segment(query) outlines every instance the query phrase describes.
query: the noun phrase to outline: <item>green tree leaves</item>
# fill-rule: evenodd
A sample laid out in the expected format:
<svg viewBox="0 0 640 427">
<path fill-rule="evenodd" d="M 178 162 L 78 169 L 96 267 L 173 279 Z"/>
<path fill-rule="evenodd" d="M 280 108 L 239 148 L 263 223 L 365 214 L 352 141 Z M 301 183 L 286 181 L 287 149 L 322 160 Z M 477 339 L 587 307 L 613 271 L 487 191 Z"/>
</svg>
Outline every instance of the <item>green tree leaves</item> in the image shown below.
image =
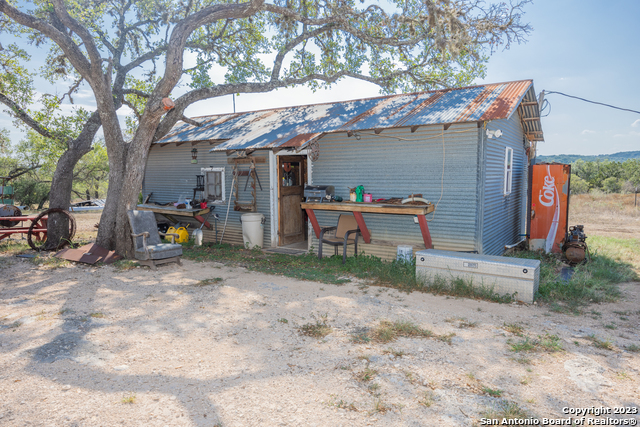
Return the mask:
<svg viewBox="0 0 640 427">
<path fill-rule="evenodd" d="M 58 159 L 67 148 L 61 143 L 49 140 L 33 131 L 29 131 L 26 137 L 17 144 L 13 145 L 0 145 L 0 176 L 9 176 L 20 168 L 35 168 L 13 180 L 12 184 L 15 188 L 16 201 L 20 204 L 41 207 L 48 199 L 52 180 L 57 164 Z M 87 191 L 93 199 L 97 193 L 99 197 L 104 197 L 107 188 L 108 166 L 108 159 L 104 142 L 100 140 L 93 144 L 93 149 L 78 162 L 73 171 L 73 192 L 75 198 L 85 198 Z"/>
<path fill-rule="evenodd" d="M 578 160 L 572 164 L 572 175 L 571 182 L 572 192 L 579 193 L 587 192 L 591 189 L 598 189 L 608 193 L 618 193 L 622 191 L 630 192 L 635 191 L 635 187 L 640 186 L 640 159 L 629 159 L 623 162 L 609 161 L 610 160 L 586 162 L 582 160 Z M 584 189 L 585 184 L 588 188 Z"/>
</svg>

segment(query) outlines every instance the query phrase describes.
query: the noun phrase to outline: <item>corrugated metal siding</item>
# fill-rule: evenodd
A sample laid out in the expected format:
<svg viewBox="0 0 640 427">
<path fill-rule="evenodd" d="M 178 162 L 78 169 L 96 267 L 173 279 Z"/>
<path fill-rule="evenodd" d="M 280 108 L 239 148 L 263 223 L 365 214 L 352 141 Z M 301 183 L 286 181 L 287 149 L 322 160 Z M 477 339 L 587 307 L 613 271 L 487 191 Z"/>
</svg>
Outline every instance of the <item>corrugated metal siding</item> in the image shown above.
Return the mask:
<svg viewBox="0 0 640 427">
<path fill-rule="evenodd" d="M 523 130 L 518 115 L 514 114 L 509 120 L 500 120 L 491 122 L 487 125 L 487 129 L 492 130 L 500 129 L 504 134 L 499 138 L 488 139 L 484 135 L 484 195 L 482 241 L 482 253 L 489 255 L 501 255 L 504 251 L 504 246 L 516 243 L 523 238 L 518 235 L 524 233 L 522 226 L 524 221 L 522 206 L 526 199 L 527 173 L 527 158 L 523 144 Z M 513 150 L 513 167 L 512 190 L 511 195 L 503 196 L 505 149 L 510 146 Z"/>
<path fill-rule="evenodd" d="M 362 132 L 360 141 L 343 133 L 326 135 L 319 140 L 320 156 L 312 165 L 312 180 L 315 185 L 335 185 L 336 194 L 348 200 L 349 187 L 361 185 L 375 198 L 405 197 L 412 193 L 420 193 L 435 204 L 441 196 L 443 163 L 442 126 L 424 126 L 412 134 L 410 128 L 388 129 L 376 136 L 371 132 Z M 444 189 L 434 219 L 428 223 L 435 248 L 460 251 L 474 251 L 477 225 L 477 183 L 478 169 L 477 156 L 479 131 L 475 123 L 452 125 L 445 133 Z M 389 215 L 363 214 L 374 240 L 383 240 L 413 245 L 415 249 L 425 248 L 419 226 L 410 215 Z M 366 253 L 386 258 L 395 257 L 396 248 L 387 246 L 361 245 Z M 336 225 L 338 213 L 316 211 L 320 226 Z M 312 232 L 312 247 L 317 251 L 318 243 Z M 333 254 L 331 246 L 324 248 Z"/>
<path fill-rule="evenodd" d="M 218 214 L 222 220 L 218 225 L 219 234 L 218 238 L 222 237 L 222 230 L 227 209 L 227 204 L 231 193 L 232 175 L 233 165 L 227 164 L 227 155 L 223 152 L 209 152 L 210 145 L 206 142 L 195 145 L 198 149 L 198 164 L 190 164 L 192 144 L 184 144 L 177 147 L 173 144 L 164 146 L 152 145 L 147 162 L 143 187 L 143 197 L 153 192 L 150 202 L 164 203 L 177 200 L 181 194 L 191 199 L 196 182 L 196 175 L 200 174 L 201 168 L 212 167 L 225 167 L 225 187 L 226 200 L 224 205 L 218 205 L 213 212 Z M 257 188 L 257 212 L 264 214 L 267 220 L 264 226 L 264 247 L 270 246 L 269 197 L 269 168 L 267 152 L 257 152 L 255 156 L 263 156 L 267 158 L 266 163 L 258 163 L 256 167 L 263 189 Z M 243 244 L 240 217 L 244 213 L 233 211 L 234 194 L 231 203 L 230 212 L 224 239 L 224 243 Z M 245 193 L 244 188 L 246 177 L 240 177 L 240 201 L 251 201 L 250 184 Z M 203 231 L 205 241 L 215 241 L 215 229 L 209 230 L 204 226 Z M 195 225 L 197 221 L 188 221 L 192 223 L 189 229 Z M 248 165 L 242 165 L 241 169 L 248 169 Z"/>
</svg>

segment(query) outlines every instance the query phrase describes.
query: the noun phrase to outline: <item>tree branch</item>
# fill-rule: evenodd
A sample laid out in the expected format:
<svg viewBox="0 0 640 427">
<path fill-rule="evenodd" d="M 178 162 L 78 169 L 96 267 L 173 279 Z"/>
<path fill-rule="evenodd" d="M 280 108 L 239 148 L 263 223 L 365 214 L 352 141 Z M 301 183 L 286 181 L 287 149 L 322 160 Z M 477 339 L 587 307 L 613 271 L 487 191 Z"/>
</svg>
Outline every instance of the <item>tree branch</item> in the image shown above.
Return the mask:
<svg viewBox="0 0 640 427">
<path fill-rule="evenodd" d="M 0 101 L 11 109 L 12 113 L 25 124 L 30 127 L 34 130 L 39 134 L 47 138 L 61 141 L 66 143 L 66 140 L 60 139 L 55 136 L 44 127 L 42 126 L 35 120 L 23 109 L 14 101 L 9 98 L 4 94 L 0 92 Z"/>
<path fill-rule="evenodd" d="M 22 175 L 27 173 L 32 170 L 40 168 L 42 166 L 41 164 L 37 164 L 29 167 L 19 167 L 15 169 L 9 173 L 8 180 L 11 180 L 16 178 Z"/>
<path fill-rule="evenodd" d="M 83 77 L 80 77 L 71 87 L 67 93 L 63 94 L 62 98 L 60 99 L 59 103 L 63 103 L 62 102 L 67 95 L 72 105 L 74 102 L 72 97 L 72 93 L 76 91 L 84 79 Z"/>
<path fill-rule="evenodd" d="M 87 152 L 91 151 L 91 145 L 94 139 L 96 134 L 101 126 L 101 119 L 100 115 L 98 111 L 94 111 L 87 121 L 85 123 L 82 130 L 77 138 L 69 142 L 69 146 L 70 148 L 82 151 Z"/>
<path fill-rule="evenodd" d="M 91 67 L 95 73 L 98 67 L 101 71 L 101 57 L 96 45 L 93 37 L 86 28 L 73 18 L 69 14 L 64 4 L 64 0 L 51 0 L 57 15 L 61 22 L 78 35 L 82 40 L 90 60 Z"/>
<path fill-rule="evenodd" d="M 139 123 L 142 118 L 142 115 L 139 113 L 134 105 L 125 99 L 122 99 L 122 104 L 127 106 L 132 110 L 138 121 Z"/>
<path fill-rule="evenodd" d="M 108 39 L 106 35 L 102 30 L 98 29 L 95 30 L 98 34 L 102 42 L 112 54 L 113 55 L 115 55 L 117 51 L 116 47 L 114 47 Z"/>
<path fill-rule="evenodd" d="M 249 2 L 236 4 L 221 4 L 209 6 L 187 17 L 176 25 L 171 34 L 166 55 L 165 68 L 165 72 L 162 78 L 155 88 L 153 97 L 159 99 L 167 96 L 178 82 L 182 74 L 183 65 L 184 49 L 186 42 L 194 30 L 201 26 L 223 19 L 237 19 L 249 17 L 259 12 L 264 3 L 264 0 L 254 0 Z"/>
<path fill-rule="evenodd" d="M 369 44 L 391 46 L 395 47 L 416 45 L 424 38 L 416 36 L 410 39 L 400 40 L 394 37 L 375 37 L 357 28 L 350 23 L 354 17 L 361 17 L 365 15 L 366 11 L 356 14 L 337 13 L 326 18 L 318 19 L 307 18 L 293 9 L 278 6 L 271 4 L 263 4 L 263 10 L 292 19 L 306 25 L 315 26 L 332 24 L 341 30 L 348 33 Z"/>
<path fill-rule="evenodd" d="M 124 89 L 120 92 L 124 95 L 129 94 L 135 95 L 142 98 L 149 98 L 150 96 L 150 94 L 144 92 L 136 89 L 132 89 L 128 88 L 130 89 Z"/>
<path fill-rule="evenodd" d="M 337 24 L 333 23 L 329 23 L 310 31 L 305 31 L 297 37 L 288 42 L 280 51 L 277 55 L 274 61 L 274 65 L 272 70 L 271 81 L 278 80 L 283 61 L 286 55 L 298 45 L 303 42 L 326 32 L 336 29 Z"/>
<path fill-rule="evenodd" d="M 0 0 L 0 11 L 16 22 L 27 27 L 37 31 L 52 39 L 65 53 L 67 57 L 78 71 L 82 75 L 86 78 L 89 76 L 91 65 L 80 49 L 69 35 L 43 20 L 24 13 L 11 5 L 5 0 Z"/>
<path fill-rule="evenodd" d="M 182 115 L 181 120 L 186 123 L 190 124 L 196 127 L 201 127 L 202 125 L 201 123 Z"/>
<path fill-rule="evenodd" d="M 158 56 L 163 52 L 166 51 L 168 46 L 163 44 L 154 49 L 138 57 L 129 63 L 123 66 L 120 66 L 120 69 L 118 71 L 126 74 L 133 69 L 141 65 L 145 62 L 153 59 Z"/>
</svg>

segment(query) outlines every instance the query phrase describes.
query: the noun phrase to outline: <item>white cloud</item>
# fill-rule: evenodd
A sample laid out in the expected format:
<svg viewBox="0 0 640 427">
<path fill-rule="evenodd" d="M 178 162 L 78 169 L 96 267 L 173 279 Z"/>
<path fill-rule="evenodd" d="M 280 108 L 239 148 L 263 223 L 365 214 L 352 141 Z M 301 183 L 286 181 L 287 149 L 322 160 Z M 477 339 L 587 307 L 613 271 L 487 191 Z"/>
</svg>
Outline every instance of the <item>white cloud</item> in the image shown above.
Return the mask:
<svg viewBox="0 0 640 427">
<path fill-rule="evenodd" d="M 639 127 L 640 125 L 640 119 L 637 119 L 637 120 L 633 122 L 631 126 L 634 127 Z"/>
<path fill-rule="evenodd" d="M 586 129 L 581 132 L 582 135 L 592 134 L 596 133 L 595 131 Z"/>
<path fill-rule="evenodd" d="M 615 134 L 614 137 L 617 138 L 621 137 L 625 137 L 628 135 L 619 134 Z"/>
</svg>

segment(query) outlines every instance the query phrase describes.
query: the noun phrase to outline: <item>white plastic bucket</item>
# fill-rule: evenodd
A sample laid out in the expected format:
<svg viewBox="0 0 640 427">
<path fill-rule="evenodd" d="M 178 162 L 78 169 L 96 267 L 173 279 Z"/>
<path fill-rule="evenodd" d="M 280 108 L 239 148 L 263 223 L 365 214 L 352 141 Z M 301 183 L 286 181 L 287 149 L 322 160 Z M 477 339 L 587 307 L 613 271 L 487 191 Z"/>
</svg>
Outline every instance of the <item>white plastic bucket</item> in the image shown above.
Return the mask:
<svg viewBox="0 0 640 427">
<path fill-rule="evenodd" d="M 263 247 L 264 231 L 264 215 L 259 213 L 248 213 L 241 216 L 243 240 L 244 246 L 250 249 L 256 246 Z"/>
<path fill-rule="evenodd" d="M 408 245 L 398 245 L 397 248 L 397 261 L 412 262 L 413 258 L 413 247 Z"/>
</svg>

